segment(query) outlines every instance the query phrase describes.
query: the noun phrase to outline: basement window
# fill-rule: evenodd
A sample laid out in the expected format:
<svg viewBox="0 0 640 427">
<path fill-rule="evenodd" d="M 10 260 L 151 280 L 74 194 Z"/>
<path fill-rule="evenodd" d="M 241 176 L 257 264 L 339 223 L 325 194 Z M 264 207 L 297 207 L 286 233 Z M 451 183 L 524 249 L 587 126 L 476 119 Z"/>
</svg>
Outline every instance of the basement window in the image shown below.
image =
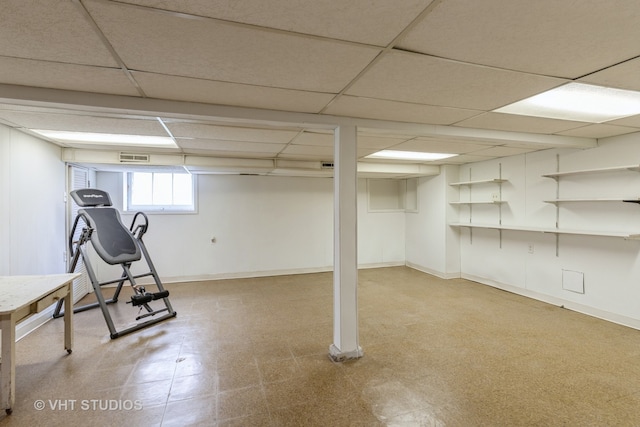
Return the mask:
<svg viewBox="0 0 640 427">
<path fill-rule="evenodd" d="M 417 185 L 417 179 L 398 179 L 376 178 L 367 180 L 368 208 L 368 212 L 405 212 L 418 213 Z"/>
<path fill-rule="evenodd" d="M 124 211 L 131 212 L 141 211 L 146 212 L 181 213 L 192 213 L 196 211 L 195 194 L 195 179 L 193 175 L 186 173 L 156 172 L 125 172 L 125 179 L 126 186 L 125 195 Z"/>
</svg>

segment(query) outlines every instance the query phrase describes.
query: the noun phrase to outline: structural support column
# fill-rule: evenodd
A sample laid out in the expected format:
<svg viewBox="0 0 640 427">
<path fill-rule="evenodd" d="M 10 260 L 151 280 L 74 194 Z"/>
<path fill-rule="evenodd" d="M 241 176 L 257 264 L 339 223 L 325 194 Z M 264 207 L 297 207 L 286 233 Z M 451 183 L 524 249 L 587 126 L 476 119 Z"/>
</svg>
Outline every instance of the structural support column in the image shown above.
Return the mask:
<svg viewBox="0 0 640 427">
<path fill-rule="evenodd" d="M 341 126 L 335 130 L 334 157 L 334 334 L 334 341 L 329 350 L 330 357 L 335 361 L 342 361 L 362 357 L 363 352 L 359 345 L 357 307 L 357 285 L 358 281 L 357 260 L 357 129 L 355 125 Z"/>
</svg>

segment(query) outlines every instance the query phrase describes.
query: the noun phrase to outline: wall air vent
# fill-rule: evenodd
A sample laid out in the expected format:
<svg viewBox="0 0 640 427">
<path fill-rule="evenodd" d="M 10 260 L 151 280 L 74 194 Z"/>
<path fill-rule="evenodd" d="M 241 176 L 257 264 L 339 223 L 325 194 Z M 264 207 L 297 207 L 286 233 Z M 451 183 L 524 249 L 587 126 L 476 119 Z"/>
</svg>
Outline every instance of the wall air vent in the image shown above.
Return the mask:
<svg viewBox="0 0 640 427">
<path fill-rule="evenodd" d="M 334 162 L 322 162 L 321 164 L 321 168 L 324 169 L 333 169 L 334 167 Z"/>
<path fill-rule="evenodd" d="M 146 154 L 127 153 L 119 152 L 119 161 L 122 163 L 149 163 L 150 159 L 150 155 Z"/>
</svg>

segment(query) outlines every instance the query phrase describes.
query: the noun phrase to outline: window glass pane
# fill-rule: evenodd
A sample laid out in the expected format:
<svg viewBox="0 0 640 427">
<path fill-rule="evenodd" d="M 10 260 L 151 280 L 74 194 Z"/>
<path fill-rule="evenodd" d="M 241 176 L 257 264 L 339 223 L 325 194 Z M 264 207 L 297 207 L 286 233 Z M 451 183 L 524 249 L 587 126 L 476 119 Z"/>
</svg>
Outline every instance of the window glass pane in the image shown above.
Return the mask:
<svg viewBox="0 0 640 427">
<path fill-rule="evenodd" d="M 126 198 L 128 202 L 125 211 L 137 211 L 141 210 L 169 212 L 173 211 L 188 212 L 195 212 L 194 176 L 186 173 L 144 172 L 131 172 L 126 174 L 127 192 Z"/>
<path fill-rule="evenodd" d="M 132 205 L 152 205 L 152 173 L 141 173 L 137 172 L 132 174 L 130 190 L 130 199 Z"/>
<path fill-rule="evenodd" d="M 187 174 L 174 174 L 173 193 L 173 205 L 191 205 L 193 198 L 192 192 L 193 188 L 191 177 L 191 175 Z"/>
<path fill-rule="evenodd" d="M 172 174 L 168 173 L 154 173 L 153 180 L 153 205 L 172 205 Z"/>
</svg>

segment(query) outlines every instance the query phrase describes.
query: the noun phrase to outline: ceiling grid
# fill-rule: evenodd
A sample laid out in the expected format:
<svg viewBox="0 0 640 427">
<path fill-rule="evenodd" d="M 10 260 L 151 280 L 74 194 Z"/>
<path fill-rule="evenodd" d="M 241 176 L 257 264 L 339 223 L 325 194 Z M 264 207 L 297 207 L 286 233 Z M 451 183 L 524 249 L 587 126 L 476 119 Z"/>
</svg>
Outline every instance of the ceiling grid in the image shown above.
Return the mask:
<svg viewBox="0 0 640 427">
<path fill-rule="evenodd" d="M 0 15 L 0 123 L 30 134 L 35 130 L 50 130 L 173 137 L 177 147 L 128 146 L 126 150 L 204 157 L 226 161 L 301 161 L 310 165 L 333 160 L 333 138 L 324 125 L 343 120 L 356 120 L 360 129 L 358 152 L 360 162 L 371 162 L 366 156 L 384 149 L 458 154 L 428 165 L 459 164 L 557 147 L 589 147 L 598 139 L 640 131 L 640 114 L 600 123 L 578 120 L 563 120 L 501 113 L 494 110 L 572 82 L 639 91 L 640 55 L 640 3 L 628 0 L 559 2 L 551 0 L 524 3 L 505 0 L 405 0 L 400 8 L 394 0 L 302 0 L 295 2 L 288 0 L 195 0 L 183 3 L 160 0 L 57 0 L 51 3 L 34 0 L 4 0 Z M 49 139 L 69 150 L 118 151 L 122 147 Z M 197 113 L 226 108 L 227 117 Z M 81 99 L 85 106 L 74 105 L 71 100 Z"/>
</svg>

